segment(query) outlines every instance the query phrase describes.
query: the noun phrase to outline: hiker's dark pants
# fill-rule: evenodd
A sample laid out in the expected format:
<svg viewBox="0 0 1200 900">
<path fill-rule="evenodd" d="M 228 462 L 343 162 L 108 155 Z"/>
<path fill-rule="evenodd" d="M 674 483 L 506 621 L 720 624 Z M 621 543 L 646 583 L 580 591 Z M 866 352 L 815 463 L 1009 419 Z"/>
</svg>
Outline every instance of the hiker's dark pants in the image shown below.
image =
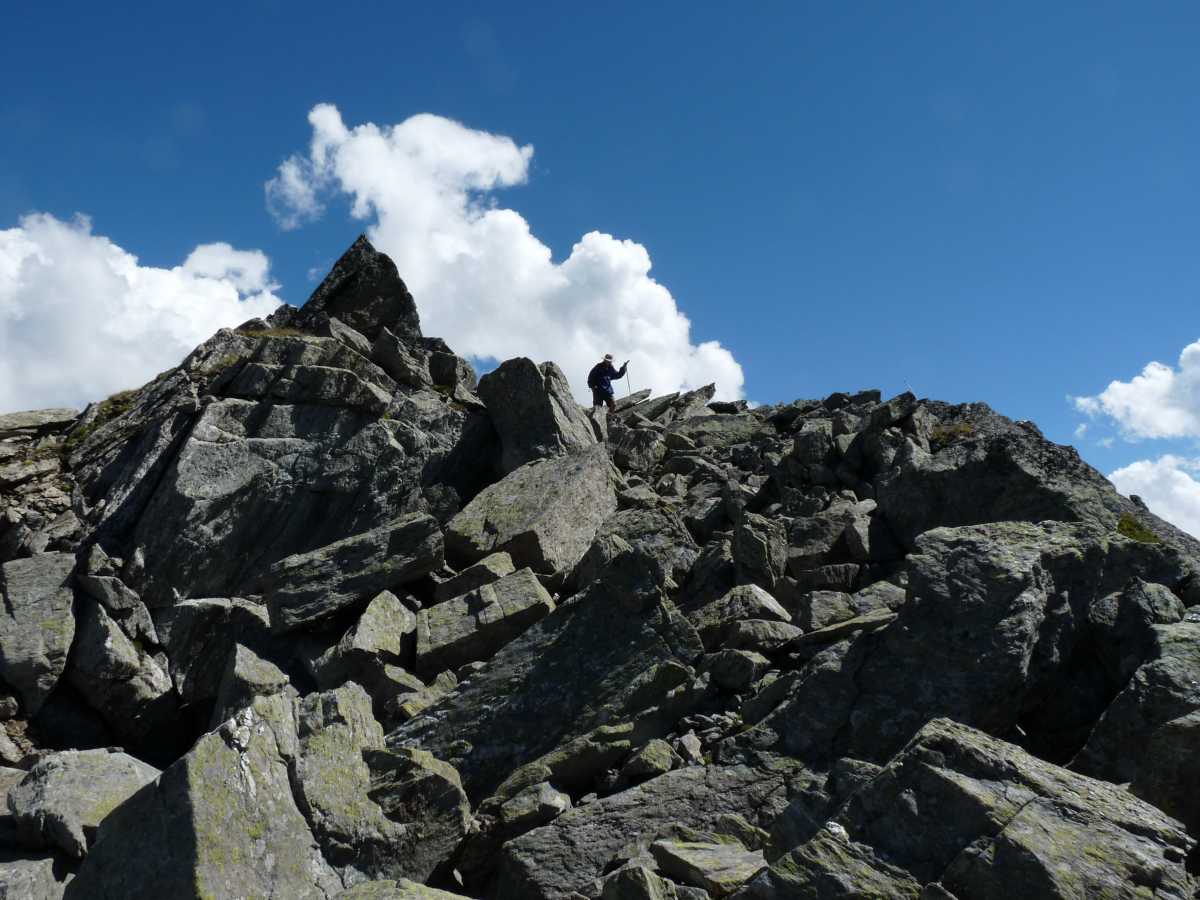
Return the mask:
<svg viewBox="0 0 1200 900">
<path fill-rule="evenodd" d="M 615 404 L 612 396 L 598 389 L 593 389 L 593 409 L 606 405 L 610 413 L 615 411 Z"/>
</svg>

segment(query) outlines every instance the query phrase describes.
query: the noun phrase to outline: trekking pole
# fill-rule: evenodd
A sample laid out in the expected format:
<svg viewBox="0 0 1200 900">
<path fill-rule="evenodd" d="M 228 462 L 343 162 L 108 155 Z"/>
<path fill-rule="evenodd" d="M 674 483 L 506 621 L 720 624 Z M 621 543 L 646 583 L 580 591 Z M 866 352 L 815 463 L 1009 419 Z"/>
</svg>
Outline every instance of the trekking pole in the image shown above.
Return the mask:
<svg viewBox="0 0 1200 900">
<path fill-rule="evenodd" d="M 627 395 L 626 397 L 631 396 L 631 380 L 630 380 L 628 367 L 626 366 Z"/>
</svg>

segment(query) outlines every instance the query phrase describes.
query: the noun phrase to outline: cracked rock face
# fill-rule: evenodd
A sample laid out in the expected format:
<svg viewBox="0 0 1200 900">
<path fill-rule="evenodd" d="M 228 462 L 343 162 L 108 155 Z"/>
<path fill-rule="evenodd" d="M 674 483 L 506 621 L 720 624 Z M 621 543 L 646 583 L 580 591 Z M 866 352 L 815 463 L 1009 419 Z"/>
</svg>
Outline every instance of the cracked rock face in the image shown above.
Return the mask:
<svg viewBox="0 0 1200 900">
<path fill-rule="evenodd" d="M 712 402 L 715 386 L 622 398 L 611 415 L 588 417 L 555 364 L 509 359 L 481 378 L 440 339 L 421 334 L 416 306 L 390 260 L 360 238 L 303 306 L 219 332 L 151 383 L 75 410 L 40 410 L 0 418 L 0 898 L 476 898 L 480 900 L 698 900 L 868 896 L 944 900 L 1081 897 L 1193 898 L 1199 886 L 1200 543 L 1123 497 L 1073 452 L 986 408 L 863 391 L 764 407 Z"/>
</svg>

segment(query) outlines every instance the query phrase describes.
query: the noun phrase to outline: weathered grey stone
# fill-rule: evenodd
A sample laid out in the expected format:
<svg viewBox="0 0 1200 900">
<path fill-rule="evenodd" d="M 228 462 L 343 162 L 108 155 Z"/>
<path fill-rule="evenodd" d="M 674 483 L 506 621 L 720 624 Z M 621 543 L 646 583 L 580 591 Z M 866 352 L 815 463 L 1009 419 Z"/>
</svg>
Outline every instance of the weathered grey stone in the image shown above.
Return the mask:
<svg viewBox="0 0 1200 900">
<path fill-rule="evenodd" d="M 262 658 L 274 657 L 278 641 L 271 636 L 265 607 L 243 598 L 190 599 L 156 612 L 156 626 L 169 663 L 170 674 L 176 692 L 185 703 L 194 703 L 212 699 L 217 696 L 224 673 L 224 664 L 240 643 Z"/>
<path fill-rule="evenodd" d="M 530 569 L 524 568 L 493 583 L 484 585 L 464 596 L 423 609 L 417 615 L 416 670 L 429 676 L 448 668 L 452 670 L 470 661 L 485 659 L 554 609 L 553 600 Z"/>
<path fill-rule="evenodd" d="M 660 431 L 655 428 L 628 428 L 621 431 L 619 440 L 614 441 L 612 452 L 613 460 L 623 471 L 647 474 L 653 471 L 666 454 L 667 448 Z M 614 438 L 610 434 L 610 442 Z"/>
<path fill-rule="evenodd" d="M 769 660 L 760 654 L 749 650 L 724 649 L 705 657 L 703 669 L 711 673 L 714 681 L 719 687 L 736 692 L 744 691 L 757 681 L 770 665 Z"/>
<path fill-rule="evenodd" d="M 1165 586 L 1151 583 L 1136 578 L 1121 590 L 1097 599 L 1088 607 L 1087 620 L 1093 630 L 1097 653 L 1115 688 L 1123 687 L 1141 663 L 1154 650 L 1156 642 L 1153 626 L 1178 622 L 1184 618 L 1185 611 L 1182 601 Z"/>
<path fill-rule="evenodd" d="M 1105 528 L 1114 527 L 1123 505 L 1111 483 L 1084 463 L 1072 447 L 1050 444 L 1038 433 L 995 414 L 982 403 L 959 408 L 958 419 L 935 428 L 935 445 L 940 433 L 946 442 L 931 455 L 914 444 L 897 456 L 897 470 L 881 477 L 876 485 L 876 500 L 891 529 L 905 547 L 912 548 L 918 534 L 937 526 L 953 526 L 1004 520 L 1042 521 L 1047 520 L 1090 522 Z"/>
<path fill-rule="evenodd" d="M 643 865 L 632 863 L 605 877 L 599 900 L 675 900 L 677 895 L 672 885 L 658 876 L 655 872 Z"/>
<path fill-rule="evenodd" d="M 613 558 L 628 545 L 656 559 L 666 573 L 678 582 L 685 578 L 699 555 L 699 551 L 685 526 L 674 513 L 660 508 L 648 508 L 618 510 L 605 521 L 594 541 L 577 566 L 574 575 L 575 583 L 582 586 L 595 578 Z M 621 542 L 609 540 L 615 536 L 621 537 Z"/>
<path fill-rule="evenodd" d="M 358 685 L 348 684 L 336 690 L 303 698 L 298 711 L 299 748 L 293 778 L 298 802 L 328 861 L 337 866 L 348 866 L 370 877 L 411 877 L 424 881 L 448 856 L 466 831 L 468 806 L 453 768 L 423 753 L 393 754 L 383 750 L 383 731 L 372 716 L 370 699 Z"/>
<path fill-rule="evenodd" d="M 410 720 L 438 702 L 458 686 L 457 677 L 451 672 L 442 672 L 427 685 L 413 674 L 389 666 L 384 668 L 388 685 L 382 688 L 379 681 L 372 685 L 372 697 L 378 708 L 382 691 L 384 714 L 380 720 L 390 726 Z"/>
<path fill-rule="evenodd" d="M 909 597 L 892 626 L 855 642 L 827 678 L 802 679 L 791 699 L 767 720 L 789 752 L 811 761 L 833 752 L 830 743 L 837 734 L 842 754 L 877 762 L 887 758 L 929 718 L 944 714 L 994 734 L 1008 734 L 1019 721 L 1033 743 L 1048 754 L 1063 754 L 1079 744 L 1107 701 L 1105 694 L 1070 690 L 1075 671 L 1066 663 L 1086 647 L 1090 632 L 1082 624 L 1091 601 L 1137 574 L 1145 579 L 1169 577 L 1172 553 L 1079 525 L 1010 522 L 930 531 L 918 541 L 918 552 L 909 557 Z M 801 643 L 820 638 L 820 632 L 797 639 Z M 858 619 L 893 615 L 881 610 Z M 899 661 L 921 660 L 921 666 L 903 664 Z"/>
<path fill-rule="evenodd" d="M 1186 898 L 1190 888 L 1183 861 L 1194 842 L 1174 820 L 1113 785 L 1080 776 L 1037 759 L 1012 746 L 961 725 L 942 719 L 927 724 L 869 785 L 855 793 L 835 818 L 853 841 L 867 844 L 891 863 L 909 871 L 917 883 L 937 881 L 955 896 L 971 898 L 1093 896 L 1136 897 L 1149 882 L 1158 896 Z M 937 809 L 936 817 L 923 811 Z"/>
<path fill-rule="evenodd" d="M 832 590 L 852 593 L 856 591 L 862 567 L 854 563 L 838 563 L 825 565 L 810 569 L 791 568 L 792 580 L 789 584 L 796 591 Z"/>
<path fill-rule="evenodd" d="M 501 867 L 492 895 L 499 900 L 562 897 L 583 889 L 598 877 L 607 861 L 636 833 L 649 840 L 680 824 L 700 830 L 711 830 L 723 814 L 738 813 L 752 821 L 767 822 L 784 806 L 787 781 L 797 771 L 784 760 L 774 761 L 761 768 L 712 766 L 679 769 L 625 791 L 569 811 L 548 824 L 508 842 L 502 850 Z"/>
<path fill-rule="evenodd" d="M 1193 791 L 1174 792 L 1175 781 L 1190 772 L 1189 782 L 1198 774 L 1194 762 L 1180 770 L 1176 758 L 1195 758 L 1196 745 L 1187 746 L 1187 739 L 1195 740 L 1197 733 L 1186 718 L 1200 711 L 1200 623 L 1182 622 L 1177 624 L 1153 626 L 1148 657 L 1096 724 L 1082 750 L 1071 763 L 1072 768 L 1091 776 L 1121 783 L 1133 782 L 1132 791 L 1191 824 L 1200 821 L 1200 806 Z"/>
<path fill-rule="evenodd" d="M 4 615 L 0 620 L 0 679 L 17 694 L 26 715 L 35 715 L 54 688 L 66 666 L 67 653 L 74 635 L 74 620 L 72 609 L 71 571 L 74 567 L 74 557 L 69 553 L 44 553 L 40 556 L 11 560 L 0 567 L 0 599 L 4 600 Z"/>
<path fill-rule="evenodd" d="M 756 875 L 767 865 L 761 851 L 751 851 L 737 844 L 670 840 L 658 840 L 651 844 L 650 851 L 664 874 L 676 881 L 705 889 L 711 896 L 722 897 L 731 894 Z"/>
<path fill-rule="evenodd" d="M 50 408 L 44 409 L 7 413 L 0 416 L 0 440 L 23 435 L 31 435 L 50 430 L 57 430 L 70 424 L 79 416 L 79 410 L 71 408 Z"/>
<path fill-rule="evenodd" d="M 663 425 L 697 416 L 712 415 L 707 406 L 715 394 L 715 385 L 711 384 L 687 393 L 675 393 L 651 399 L 630 408 L 624 415 L 639 415 L 649 421 Z"/>
<path fill-rule="evenodd" d="M 685 606 L 684 611 L 688 619 L 697 630 L 706 648 L 713 648 L 721 645 L 727 633 L 736 622 L 744 620 L 761 620 L 791 622 L 791 616 L 770 594 L 757 585 L 744 585 L 733 588 L 717 599 L 705 604 L 696 606 L 689 604 Z"/>
<path fill-rule="evenodd" d="M 796 610 L 793 621 L 805 631 L 814 631 L 852 618 L 868 610 L 858 610 L 851 595 L 837 591 L 810 591 L 802 595 Z"/>
<path fill-rule="evenodd" d="M 7 797 L 10 790 L 21 782 L 27 774 L 26 770 L 15 768 L 10 768 L 0 765 L 0 810 L 8 810 Z"/>
<path fill-rule="evenodd" d="M 481 378 L 478 385 L 478 394 L 486 405 L 501 440 L 502 452 L 501 463 L 503 471 L 510 472 L 532 461 L 582 451 L 595 444 L 596 439 L 586 413 L 575 401 L 566 378 L 556 364 L 548 362 L 538 366 L 526 357 L 509 359 Z"/>
<path fill-rule="evenodd" d="M 734 896 L 738 900 L 828 900 L 850 897 L 885 897 L 897 900 L 923 900 L 922 887 L 908 872 L 879 858 L 869 846 L 848 840 L 843 830 L 825 830 L 775 863 Z"/>
<path fill-rule="evenodd" d="M 3 616 L 0 620 L 0 679 L 16 693 L 27 716 L 36 714 L 63 673 L 75 631 L 75 623 L 72 610 L 73 596 L 70 579 L 75 557 L 67 553 L 48 553 L 28 558 L 9 561 L 0 566 L 0 596 L 3 600 Z"/>
<path fill-rule="evenodd" d="M 351 247 L 341 256 L 321 283 L 300 309 L 284 307 L 271 318 L 271 325 L 298 328 L 312 327 L 326 317 L 335 317 L 366 337 L 373 340 L 385 326 L 398 335 L 420 337 L 419 317 L 415 303 L 400 277 L 392 260 L 374 248 L 364 235 L 360 235 Z"/>
<path fill-rule="evenodd" d="M 102 604 L 108 613 L 115 618 L 129 637 L 153 645 L 159 644 L 157 632 L 149 612 L 136 593 L 125 585 L 118 577 L 85 573 L 76 573 L 76 582 L 83 591 Z"/>
<path fill-rule="evenodd" d="M 389 746 L 419 746 L 452 763 L 460 773 L 468 794 L 477 801 L 489 795 L 514 771 L 606 724 L 626 721 L 639 715 L 651 716 L 674 689 L 690 684 L 695 675 L 689 665 L 702 651 L 694 629 L 668 604 L 635 611 L 619 610 L 619 597 L 597 585 L 547 616 L 499 651 L 486 667 L 442 701 L 388 735 Z M 547 775 L 529 782 L 551 779 L 561 787 L 565 785 Z"/>
<path fill-rule="evenodd" d="M 421 387 L 433 384 L 430 369 L 431 354 L 412 339 L 402 339 L 385 327 L 380 332 L 371 347 L 369 357 L 385 371 L 399 384 L 411 387 Z"/>
<path fill-rule="evenodd" d="M 386 411 L 390 404 L 391 397 L 389 393 L 349 369 L 315 365 L 277 365 L 254 362 L 246 362 L 224 390 L 230 396 L 289 404 L 308 404 L 344 407 L 378 415 Z"/>
<path fill-rule="evenodd" d="M 903 606 L 906 600 L 906 589 L 887 581 L 878 581 L 861 589 L 853 594 L 853 602 L 856 610 L 865 611 L 886 608 L 894 611 Z"/>
<path fill-rule="evenodd" d="M 26 754 L 13 741 L 7 732 L 6 728 L 0 722 L 0 766 L 16 766 L 21 764 Z"/>
<path fill-rule="evenodd" d="M 187 754 L 113 812 L 102 822 L 96 841 L 66 895 L 71 900 L 129 900 L 135 898 L 264 896 L 320 899 L 341 890 L 341 882 L 325 862 L 294 799 L 287 771 L 298 750 L 292 701 L 283 695 L 260 698 L 216 731 L 202 737 Z"/>
<path fill-rule="evenodd" d="M 71 685 L 104 720 L 114 733 L 124 741 L 140 748 L 155 740 L 165 743 L 171 739 L 160 732 L 173 724 L 179 708 L 171 679 L 158 660 L 132 642 L 99 604 L 89 598 L 79 603 L 78 629 L 66 676 Z"/>
<path fill-rule="evenodd" d="M 793 573 L 821 565 L 830 559 L 835 548 L 842 539 L 847 526 L 844 513 L 824 513 L 814 516 L 803 517 L 793 520 L 789 530 L 788 567 Z"/>
<path fill-rule="evenodd" d="M 656 738 L 648 742 L 628 758 L 620 770 L 620 779 L 622 783 L 627 784 L 664 774 L 681 764 L 682 761 L 665 740 Z"/>
<path fill-rule="evenodd" d="M 768 654 L 778 650 L 804 633 L 802 628 L 786 622 L 760 619 L 746 619 L 734 622 L 727 631 L 721 645 L 725 649 L 743 649 Z"/>
<path fill-rule="evenodd" d="M 365 357 L 370 357 L 372 343 L 367 337 L 335 316 L 330 316 L 325 324 L 325 328 L 321 331 L 336 339 Z"/>
<path fill-rule="evenodd" d="M 509 554 L 501 551 L 489 555 L 469 566 L 454 576 L 438 583 L 434 590 L 434 602 L 440 602 L 462 596 L 476 589 L 513 573 L 516 569 Z"/>
<path fill-rule="evenodd" d="M 875 562 L 886 562 L 898 559 L 904 554 L 892 536 L 884 519 L 877 515 L 858 515 L 848 520 L 843 535 L 843 541 L 847 551 L 852 559 L 860 563 Z"/>
<path fill-rule="evenodd" d="M 572 805 L 569 795 L 557 790 L 548 782 L 543 782 L 525 789 L 501 805 L 499 812 L 500 825 L 517 833 L 545 824 L 570 809 Z"/>
<path fill-rule="evenodd" d="M 668 433 L 690 440 L 695 447 L 722 447 L 747 442 L 762 431 L 763 423 L 757 416 L 751 413 L 740 414 L 711 414 L 675 420 Z"/>
<path fill-rule="evenodd" d="M 371 798 L 391 821 L 400 823 L 405 835 L 405 841 L 399 854 L 394 852 L 388 863 L 392 871 L 402 872 L 424 881 L 437 869 L 446 864 L 466 833 L 470 819 L 470 807 L 458 773 L 453 766 L 422 750 L 397 749 L 366 752 L 364 757 L 371 770 Z"/>
<path fill-rule="evenodd" d="M 751 513 L 746 513 L 734 533 L 732 545 L 734 559 L 741 576 L 771 589 L 783 576 L 787 565 L 787 535 L 782 523 Z"/>
<path fill-rule="evenodd" d="M 1130 786 L 1131 792 L 1157 806 L 1184 823 L 1193 835 L 1200 831 L 1200 802 L 1193 787 L 1197 778 L 1197 759 L 1200 752 L 1200 709 L 1156 726 L 1150 734 L 1141 756 L 1137 772 Z"/>
<path fill-rule="evenodd" d="M 121 444 L 123 433 L 99 429 L 80 451 L 78 476 L 89 523 L 97 527 L 107 546 L 143 550 L 144 574 L 137 582 L 125 579 L 151 609 L 171 605 L 181 597 L 244 596 L 255 591 L 264 571 L 286 557 L 309 552 L 386 525 L 404 514 L 433 510 L 446 518 L 457 507 L 459 492 L 475 490 L 487 467 L 466 467 L 462 456 L 485 451 L 486 438 L 471 416 L 430 389 L 394 395 L 385 418 L 359 408 L 223 398 L 172 410 L 191 389 L 199 361 L 189 361 L 166 379 L 168 386 L 149 386 L 139 394 L 136 408 L 114 422 L 134 435 Z M 385 373 L 336 340 L 321 338 L 247 337 L 233 334 L 221 339 L 239 352 L 287 359 L 286 353 L 267 354 L 276 344 L 295 349 L 293 356 L 314 355 L 319 367 L 328 355 L 341 366 L 355 366 L 358 377 L 395 385 Z M 203 349 L 202 360 L 222 350 L 220 343 Z M 93 448 L 103 432 L 109 443 Z"/>
<path fill-rule="evenodd" d="M 379 880 L 359 883 L 335 896 L 335 900 L 468 900 L 464 896 L 434 888 L 406 879 L 397 880 Z"/>
<path fill-rule="evenodd" d="M 219 686 L 210 723 L 210 730 L 218 728 L 221 724 L 252 704 L 255 697 L 274 695 L 288 690 L 290 683 L 288 676 L 274 664 L 257 656 L 251 649 L 237 643 L 230 655 Z"/>
<path fill-rule="evenodd" d="M 575 566 L 593 540 L 605 519 L 616 510 L 616 497 L 608 457 L 603 446 L 597 445 L 582 453 L 528 463 L 478 494 L 445 528 L 446 552 L 452 559 L 469 565 L 496 551 L 507 551 L 517 567 L 529 567 L 542 574 L 566 573 Z"/>
<path fill-rule="evenodd" d="M 58 752 L 38 762 L 20 783 L 8 792 L 8 809 L 14 817 L 23 841 L 30 846 L 54 846 L 75 858 L 84 857 L 100 823 L 119 805 L 160 774 L 158 770 L 126 754 L 104 750 Z"/>
<path fill-rule="evenodd" d="M 379 591 L 412 581 L 440 567 L 443 562 L 442 536 L 435 519 L 425 514 L 416 513 L 401 517 L 381 527 L 355 535 L 308 553 L 291 556 L 273 565 L 263 576 L 260 585 L 266 597 L 272 630 L 284 632 L 323 618 L 366 599 Z"/>
<path fill-rule="evenodd" d="M 45 856 L 34 858 L 11 858 L 6 854 L 0 856 L 0 900 L 61 900 L 65 889 L 72 876 L 69 869 L 60 858 Z"/>
<path fill-rule="evenodd" d="M 347 681 L 355 681 L 366 689 L 374 701 L 378 718 L 396 696 L 425 688 L 419 680 L 403 671 L 404 667 L 411 668 L 415 654 L 417 631 L 417 615 L 398 597 L 390 591 L 383 591 L 372 600 L 354 625 L 333 645 L 312 662 L 311 671 L 321 689 L 332 689 Z"/>
</svg>

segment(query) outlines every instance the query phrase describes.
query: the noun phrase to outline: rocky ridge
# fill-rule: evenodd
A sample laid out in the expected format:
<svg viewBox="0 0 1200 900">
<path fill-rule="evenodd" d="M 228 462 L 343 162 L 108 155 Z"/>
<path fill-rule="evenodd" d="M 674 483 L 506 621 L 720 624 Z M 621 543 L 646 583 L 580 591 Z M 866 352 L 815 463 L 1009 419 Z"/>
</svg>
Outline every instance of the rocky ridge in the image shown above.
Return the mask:
<svg viewBox="0 0 1200 900">
<path fill-rule="evenodd" d="M 989 409 L 865 391 L 762 408 L 713 401 L 713 389 L 622 398 L 614 415 L 595 419 L 577 405 L 555 364 L 510 359 L 481 378 L 441 340 L 422 336 L 417 309 L 391 261 L 360 237 L 304 306 L 220 332 L 149 384 L 88 407 L 0 415 L 0 897 L 553 898 L 1005 898 L 1199 896 L 1200 545 L 1116 490 L 1073 451 Z"/>
</svg>

